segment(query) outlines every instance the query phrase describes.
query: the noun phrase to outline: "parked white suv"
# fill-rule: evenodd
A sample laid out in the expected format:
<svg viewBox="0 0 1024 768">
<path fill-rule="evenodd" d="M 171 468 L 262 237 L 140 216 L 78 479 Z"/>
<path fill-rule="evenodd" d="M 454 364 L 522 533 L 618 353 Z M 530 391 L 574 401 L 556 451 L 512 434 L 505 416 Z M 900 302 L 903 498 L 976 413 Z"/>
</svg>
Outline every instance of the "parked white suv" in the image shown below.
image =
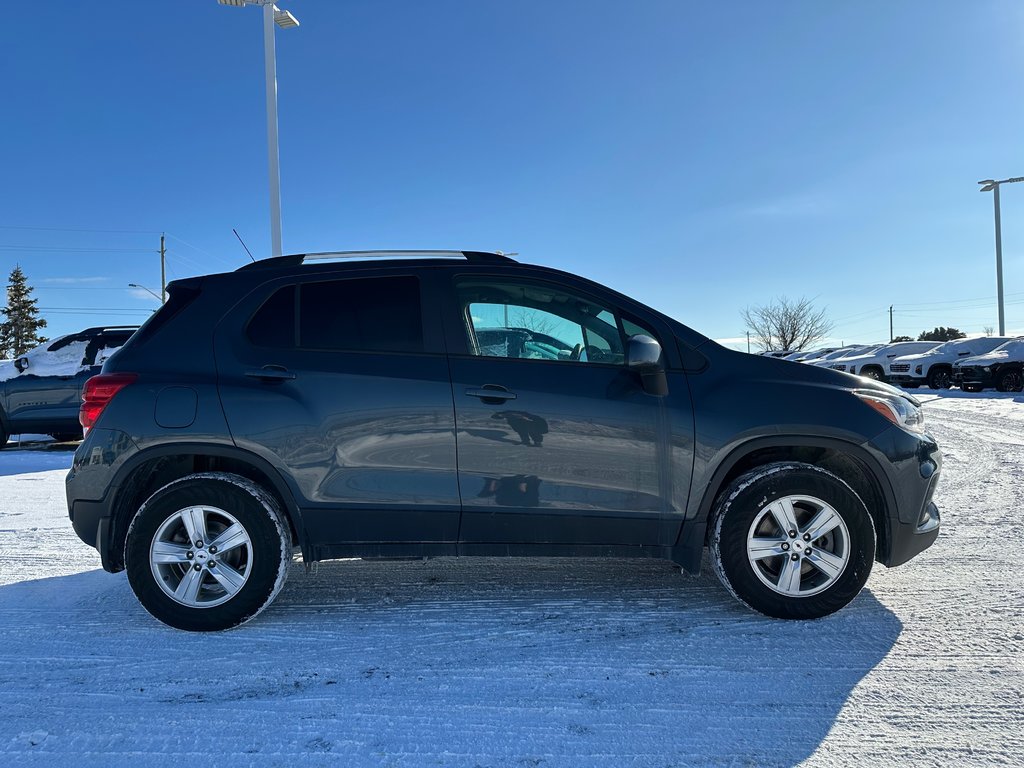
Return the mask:
<svg viewBox="0 0 1024 768">
<path fill-rule="evenodd" d="M 886 376 L 886 365 L 898 357 L 923 353 L 933 349 L 941 343 L 934 341 L 909 341 L 907 342 L 897 342 L 883 345 L 872 351 L 846 357 L 836 361 L 831 364 L 832 369 L 868 377 L 875 380 L 884 380 Z"/>
<path fill-rule="evenodd" d="M 890 383 L 912 388 L 926 383 L 933 389 L 949 388 L 953 382 L 953 362 L 968 357 L 987 353 L 1011 339 L 1012 337 L 996 336 L 962 339 L 946 342 L 925 353 L 907 355 L 893 359 L 888 366 L 888 379 Z"/>
</svg>

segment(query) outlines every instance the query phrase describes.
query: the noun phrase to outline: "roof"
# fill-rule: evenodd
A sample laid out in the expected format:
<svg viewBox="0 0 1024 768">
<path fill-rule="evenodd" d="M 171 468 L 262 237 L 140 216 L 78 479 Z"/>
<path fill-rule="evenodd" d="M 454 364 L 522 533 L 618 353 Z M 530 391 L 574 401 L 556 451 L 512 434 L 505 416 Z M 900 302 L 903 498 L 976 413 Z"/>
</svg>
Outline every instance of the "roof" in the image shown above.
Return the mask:
<svg viewBox="0 0 1024 768">
<path fill-rule="evenodd" d="M 466 250 L 365 250 L 363 251 L 341 251 L 286 255 L 262 259 L 240 267 L 237 271 L 247 271 L 300 265 L 313 261 L 343 260 L 354 261 L 365 261 L 378 259 L 391 260 L 425 260 L 441 258 L 462 258 L 472 263 L 509 264 L 518 262 L 500 252 L 489 252 Z"/>
</svg>

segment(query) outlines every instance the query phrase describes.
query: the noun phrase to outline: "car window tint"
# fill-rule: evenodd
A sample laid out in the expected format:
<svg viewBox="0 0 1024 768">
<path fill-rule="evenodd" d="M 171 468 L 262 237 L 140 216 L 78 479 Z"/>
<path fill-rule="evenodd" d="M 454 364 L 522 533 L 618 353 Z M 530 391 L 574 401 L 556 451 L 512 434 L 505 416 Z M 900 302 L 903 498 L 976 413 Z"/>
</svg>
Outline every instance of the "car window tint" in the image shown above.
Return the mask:
<svg viewBox="0 0 1024 768">
<path fill-rule="evenodd" d="M 251 342 L 259 346 L 279 348 L 295 346 L 295 286 L 287 286 L 276 291 L 260 308 L 255 314 L 248 325 L 247 334 Z"/>
<path fill-rule="evenodd" d="M 466 280 L 457 284 L 470 352 L 482 356 L 555 361 L 622 364 L 624 359 L 622 341 L 615 314 L 589 300 L 546 285 L 514 282 L 498 283 Z"/>
<path fill-rule="evenodd" d="M 299 347 L 311 349 L 383 352 L 422 352 L 424 348 L 419 282 L 415 277 L 389 277 L 330 281 L 301 284 L 299 301 Z"/>
</svg>

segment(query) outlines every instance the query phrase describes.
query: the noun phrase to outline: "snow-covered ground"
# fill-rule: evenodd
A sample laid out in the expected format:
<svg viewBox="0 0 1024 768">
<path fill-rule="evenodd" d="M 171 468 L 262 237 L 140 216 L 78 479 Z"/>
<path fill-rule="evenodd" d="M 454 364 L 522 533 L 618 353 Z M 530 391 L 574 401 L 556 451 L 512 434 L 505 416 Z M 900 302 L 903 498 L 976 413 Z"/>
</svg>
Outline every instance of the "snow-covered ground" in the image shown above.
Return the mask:
<svg viewBox="0 0 1024 768">
<path fill-rule="evenodd" d="M 0 766 L 86 765 L 597 766 L 962 766 L 1024 766 L 1024 396 L 921 392 L 932 431 L 944 448 L 945 466 L 938 497 L 945 525 L 935 546 L 900 569 L 877 568 L 861 596 L 842 613 L 814 623 L 789 623 L 762 618 L 737 605 L 710 573 L 686 578 L 664 562 L 464 559 L 421 562 L 340 562 L 323 564 L 312 577 L 297 563 L 278 601 L 255 621 L 236 631 L 205 636 L 173 631 L 152 620 L 136 602 L 123 576 L 103 573 L 95 552 L 78 542 L 65 516 L 62 479 L 72 456 L 67 450 L 9 448 L 0 453 Z"/>
</svg>

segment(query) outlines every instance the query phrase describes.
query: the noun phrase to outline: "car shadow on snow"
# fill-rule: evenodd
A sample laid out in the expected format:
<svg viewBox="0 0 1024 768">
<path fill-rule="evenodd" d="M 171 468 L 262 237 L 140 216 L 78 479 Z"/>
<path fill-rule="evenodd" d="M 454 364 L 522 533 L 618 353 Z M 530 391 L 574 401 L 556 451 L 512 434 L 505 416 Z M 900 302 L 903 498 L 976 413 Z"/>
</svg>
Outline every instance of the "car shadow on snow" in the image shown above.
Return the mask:
<svg viewBox="0 0 1024 768">
<path fill-rule="evenodd" d="M 758 616 L 733 601 L 712 576 L 686 577 L 663 561 L 442 559 L 410 562 L 341 561 L 321 564 L 312 575 L 296 563 L 283 592 L 266 612 L 237 631 L 203 635 L 174 631 L 155 622 L 136 604 L 123 574 L 88 573 L 0 586 L 0 669 L 22 670 L 5 675 L 6 722 L 0 722 L 0 743 L 17 755 L 37 749 L 18 736 L 42 730 L 50 756 L 96 751 L 125 762 L 141 744 L 158 743 L 166 751 L 236 755 L 250 762 L 272 753 L 343 758 L 346 764 L 455 765 L 796 764 L 815 752 L 858 683 L 890 653 L 903 626 L 867 589 L 846 610 L 816 622 L 783 622 Z M 85 733 L 65 716 L 68 711 L 88 711 L 92 722 L 116 723 L 117 740 L 106 739 L 102 727 Z M 217 743 L 196 744 L 182 722 L 201 722 Z"/>
<path fill-rule="evenodd" d="M 47 471 L 58 469 L 67 470 L 71 468 L 76 445 L 70 444 L 43 443 L 35 445 L 27 444 L 20 446 L 12 442 L 0 451 L 0 476 L 7 476 Z"/>
</svg>

